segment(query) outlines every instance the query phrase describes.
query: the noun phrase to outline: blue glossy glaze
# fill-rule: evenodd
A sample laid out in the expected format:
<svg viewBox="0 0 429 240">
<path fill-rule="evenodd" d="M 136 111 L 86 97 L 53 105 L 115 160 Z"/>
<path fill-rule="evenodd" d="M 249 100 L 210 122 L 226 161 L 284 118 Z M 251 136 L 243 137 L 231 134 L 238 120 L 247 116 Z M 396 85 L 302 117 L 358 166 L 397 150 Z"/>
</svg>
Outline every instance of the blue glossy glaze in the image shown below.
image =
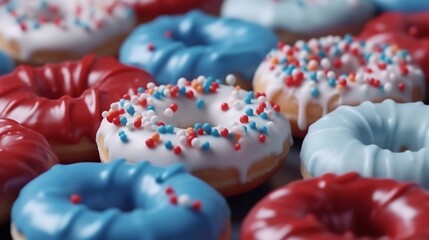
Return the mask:
<svg viewBox="0 0 429 240">
<path fill-rule="evenodd" d="M 6 74 L 10 72 L 14 69 L 15 65 L 13 60 L 8 55 L 1 51 L 0 52 L 0 76 Z"/>
<path fill-rule="evenodd" d="M 410 12 L 420 12 L 429 10 L 429 1 L 427 0 L 374 0 L 380 10 L 385 11 L 391 11 Z"/>
<path fill-rule="evenodd" d="M 216 78 L 223 79 L 230 73 L 239 75 L 246 81 L 250 82 L 257 67 L 271 49 L 276 46 L 277 38 L 273 32 L 255 24 L 233 19 L 212 17 L 197 11 L 194 11 L 182 16 L 169 16 L 161 17 L 150 23 L 141 25 L 129 36 L 122 46 L 120 52 L 120 62 L 139 67 L 146 70 L 152 74 L 158 82 L 163 84 L 176 83 L 181 76 L 189 79 L 203 75 Z M 171 37 L 166 36 L 166 31 Z"/>
<path fill-rule="evenodd" d="M 181 164 L 173 165 L 167 168 L 155 167 L 146 162 L 134 164 L 127 163 L 123 160 L 118 160 L 108 164 L 92 163 L 81 163 L 69 165 L 57 165 L 24 187 L 12 210 L 12 220 L 19 230 L 28 240 L 39 239 L 48 240 L 53 239 L 68 240 L 92 240 L 96 239 L 109 240 L 143 239 L 147 240 L 158 239 L 186 239 L 190 240 L 213 239 L 218 239 L 228 224 L 230 212 L 225 200 L 213 189 L 205 183 L 185 172 Z M 199 212 L 188 205 L 171 203 L 165 189 L 170 186 L 178 197 L 183 194 L 188 195 L 191 203 L 195 200 L 199 200 L 203 203 Z M 81 196 L 81 203 L 72 203 L 69 197 L 74 194 Z"/>
</svg>

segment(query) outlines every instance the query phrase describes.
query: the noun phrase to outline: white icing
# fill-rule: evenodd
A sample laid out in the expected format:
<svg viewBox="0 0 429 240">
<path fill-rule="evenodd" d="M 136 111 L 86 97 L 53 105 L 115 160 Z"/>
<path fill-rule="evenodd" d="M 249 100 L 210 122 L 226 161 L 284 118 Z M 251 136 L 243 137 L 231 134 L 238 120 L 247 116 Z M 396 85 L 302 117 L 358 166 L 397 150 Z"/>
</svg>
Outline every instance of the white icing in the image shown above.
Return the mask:
<svg viewBox="0 0 429 240">
<path fill-rule="evenodd" d="M 339 96 L 339 105 L 356 105 L 366 100 L 377 101 L 388 98 L 393 98 L 406 102 L 413 101 L 413 88 L 420 89 L 422 98 L 425 93 L 425 79 L 421 69 L 412 63 L 408 54 L 402 50 L 398 50 L 393 46 L 388 46 L 382 51 L 374 51 L 380 46 L 369 43 L 366 44 L 331 36 L 317 40 L 313 39 L 306 43 L 301 41 L 297 42 L 294 47 L 286 45 L 280 50 L 273 50 L 259 67 L 254 78 L 260 78 L 266 88 L 266 96 L 271 99 L 279 93 L 294 97 L 298 102 L 298 115 L 297 119 L 298 127 L 303 130 L 307 129 L 309 124 L 306 119 L 305 109 L 310 102 L 320 105 L 324 116 L 328 111 L 328 102 L 335 96 Z M 301 83 L 295 86 L 287 86 L 283 80 L 290 75 L 284 68 L 285 64 L 281 61 L 288 58 L 287 52 L 295 49 L 289 59 L 295 59 L 300 61 L 300 68 L 291 72 L 293 77 L 300 72 L 305 75 Z M 310 57 L 317 55 L 320 49 L 331 49 L 324 52 L 328 55 L 320 61 L 308 61 Z M 383 54 L 391 62 L 386 65 L 385 69 L 381 69 L 378 65 Z M 403 75 L 398 62 L 404 62 L 408 73 Z M 367 54 L 371 55 L 364 65 L 358 60 L 364 58 Z M 335 60 L 341 61 L 341 67 L 337 68 L 332 65 Z M 372 79 L 377 80 L 381 87 L 376 87 L 371 83 Z M 342 51 L 344 44 L 348 45 L 348 51 Z M 343 79 L 347 83 L 344 88 L 340 83 Z M 357 55 L 351 54 L 351 49 L 358 51 Z M 402 83 L 406 87 L 402 89 L 398 86 Z M 312 75 L 316 76 L 317 80 L 311 80 Z M 302 59 L 303 51 L 307 55 Z M 333 53 L 337 47 L 339 52 Z M 366 71 L 369 67 L 373 72 Z M 354 77 L 349 74 L 354 72 Z M 334 76 L 334 80 L 328 79 Z M 326 75 L 324 70 L 329 71 Z M 335 86 L 330 85 L 333 81 Z"/>
<path fill-rule="evenodd" d="M 139 105 L 133 105 L 136 113 L 132 116 L 128 114 L 124 115 L 128 122 L 132 122 L 137 118 L 142 117 L 143 128 L 137 129 L 114 125 L 104 118 L 97 133 L 97 142 L 100 136 L 104 136 L 104 148 L 108 150 L 110 160 L 124 158 L 132 162 L 143 160 L 148 160 L 154 164 L 164 166 L 179 162 L 184 163 L 188 171 L 211 168 L 220 169 L 232 168 L 237 170 L 242 182 L 247 182 L 247 173 L 250 166 L 266 157 L 283 153 L 284 142 L 292 143 L 289 122 L 280 113 L 274 112 L 273 107 L 267 102 L 263 102 L 268 106 L 264 109 L 269 119 L 264 119 L 256 113 L 256 109 L 259 105 L 259 99 L 253 99 L 250 104 L 244 103 L 248 92 L 225 85 L 220 85 L 216 93 L 209 93 L 201 94 L 189 85 L 185 86 L 185 81 L 179 81 L 178 86 L 185 87 L 187 91 L 192 91 L 195 97 L 191 99 L 179 94 L 176 98 L 167 97 L 158 98 L 146 93 L 140 94 L 140 99 L 150 99 L 156 111 L 148 110 Z M 191 145 L 187 144 L 186 130 L 189 126 L 193 128 L 195 123 L 206 123 L 210 123 L 213 129 L 220 131 L 224 128 L 242 136 L 237 142 L 224 137 L 215 137 L 207 134 L 199 135 L 191 141 Z M 145 143 L 157 130 L 156 122 L 150 121 L 155 116 L 161 121 L 174 126 L 174 133 L 160 134 L 161 142 L 153 149 L 149 148 Z M 253 110 L 254 115 L 249 117 L 249 122 L 254 121 L 258 129 L 265 126 L 268 130 L 265 141 L 261 143 L 259 138 L 261 131 L 251 129 L 249 123 L 240 123 L 240 118 L 249 107 Z M 170 140 L 173 146 L 180 146 L 182 153 L 176 154 L 162 144 Z M 177 112 L 165 114 L 166 109 L 171 109 L 171 104 L 177 104 Z M 121 130 L 127 135 L 128 142 L 124 143 L 118 135 Z M 156 92 L 166 92 L 166 86 L 152 87 Z M 230 108 L 226 111 L 221 111 L 221 104 L 226 102 Z M 203 144 L 210 143 L 210 150 L 202 150 Z M 203 107 L 196 107 L 197 101 L 203 101 Z M 235 108 L 233 103 L 241 103 L 242 107 Z M 240 144 L 240 150 L 235 150 L 235 144 Z M 247 126 L 247 132 L 243 128 Z M 128 102 L 123 106 L 128 106 Z"/>
<path fill-rule="evenodd" d="M 121 4 L 116 4 L 111 14 L 108 14 L 107 9 L 115 2 L 111 0 L 67 0 L 63 1 L 49 0 L 12 0 L 6 5 L 0 8 L 0 36 L 9 42 L 15 41 L 19 46 L 21 51 L 19 56 L 21 61 L 28 61 L 32 54 L 38 51 L 54 50 L 71 52 L 77 56 L 81 56 L 108 40 L 116 36 L 128 33 L 134 27 L 135 21 L 132 9 Z M 40 17 L 45 17 L 48 21 L 44 23 L 40 23 Z M 55 6 L 58 10 L 57 12 L 50 10 L 49 6 Z M 61 23 L 57 25 L 54 21 L 56 18 L 61 19 Z M 82 9 L 78 18 L 77 11 L 78 7 Z"/>
<path fill-rule="evenodd" d="M 233 17 L 257 23 L 269 28 L 286 30 L 294 33 L 315 35 L 324 34 L 340 29 L 348 28 L 362 25 L 374 15 L 374 3 L 370 0 L 226 0 L 222 7 L 222 16 Z"/>
</svg>

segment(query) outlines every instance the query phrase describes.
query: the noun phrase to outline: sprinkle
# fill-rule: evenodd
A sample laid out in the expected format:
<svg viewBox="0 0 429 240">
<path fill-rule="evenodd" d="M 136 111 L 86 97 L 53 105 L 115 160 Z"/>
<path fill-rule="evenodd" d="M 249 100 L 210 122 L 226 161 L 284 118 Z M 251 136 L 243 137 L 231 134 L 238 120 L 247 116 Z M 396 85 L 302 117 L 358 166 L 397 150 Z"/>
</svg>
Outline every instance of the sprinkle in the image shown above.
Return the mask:
<svg viewBox="0 0 429 240">
<path fill-rule="evenodd" d="M 266 136 L 264 134 L 260 134 L 259 137 L 259 142 L 264 143 L 266 140 Z"/>
<path fill-rule="evenodd" d="M 197 108 L 200 109 L 204 108 L 205 104 L 204 100 L 202 99 L 197 99 L 195 103 Z"/>
<path fill-rule="evenodd" d="M 174 114 L 174 111 L 170 108 L 166 108 L 164 111 L 164 115 L 169 118 L 172 118 Z"/>
<path fill-rule="evenodd" d="M 180 155 L 182 152 L 182 148 L 181 150 L 180 146 L 175 146 L 173 150 L 173 151 L 176 155 Z"/>
<path fill-rule="evenodd" d="M 201 201 L 197 200 L 194 200 L 191 205 L 192 209 L 196 211 L 200 211 L 202 207 L 202 205 Z"/>
<path fill-rule="evenodd" d="M 166 132 L 166 127 L 164 126 L 159 126 L 158 129 L 158 133 L 163 134 L 167 133 Z"/>
<path fill-rule="evenodd" d="M 242 115 L 240 118 L 240 122 L 244 124 L 247 123 L 248 123 L 249 119 L 250 118 L 246 115 Z"/>
<path fill-rule="evenodd" d="M 203 129 L 207 134 L 211 134 L 212 130 L 212 127 L 210 123 L 204 123 L 202 129 L 203 127 Z"/>
<path fill-rule="evenodd" d="M 207 142 L 204 142 L 201 146 L 202 150 L 206 150 L 205 151 L 210 149 L 210 143 L 206 141 Z"/>
<path fill-rule="evenodd" d="M 226 77 L 225 81 L 227 85 L 235 85 L 237 79 L 236 78 L 233 74 L 228 74 Z"/>
<path fill-rule="evenodd" d="M 249 125 L 251 129 L 255 130 L 256 128 L 256 122 L 251 121 L 250 123 L 249 121 Z"/>
<path fill-rule="evenodd" d="M 148 138 L 145 142 L 146 146 L 151 149 L 153 149 L 155 147 L 155 143 L 154 139 L 150 138 Z"/>
<path fill-rule="evenodd" d="M 121 141 L 124 143 L 125 143 L 129 142 L 128 138 L 126 134 L 123 130 L 120 130 L 118 133 L 119 136 Z"/>
<path fill-rule="evenodd" d="M 268 116 L 266 112 L 262 112 L 260 115 L 261 118 L 265 120 L 269 119 L 268 118 Z"/>
<path fill-rule="evenodd" d="M 399 82 L 401 83 L 398 83 L 398 87 L 399 91 L 403 92 L 404 91 L 406 86 L 405 85 L 403 82 Z"/>
<path fill-rule="evenodd" d="M 191 145 L 191 146 L 195 148 L 199 148 L 201 145 L 201 143 L 199 139 L 198 138 L 194 138 L 193 140 L 192 138 Z"/>
<path fill-rule="evenodd" d="M 155 49 L 155 48 L 154 44 L 150 43 L 148 44 L 147 45 L 147 50 L 150 51 L 154 51 Z"/>
<path fill-rule="evenodd" d="M 221 110 L 223 111 L 227 111 L 229 109 L 229 105 L 226 103 L 222 103 L 221 106 Z"/>
<path fill-rule="evenodd" d="M 170 109 L 174 112 L 176 112 L 178 109 L 178 105 L 174 103 L 173 102 L 170 106 Z"/>
<path fill-rule="evenodd" d="M 310 90 L 312 96 L 314 97 L 318 97 L 320 94 L 320 92 L 318 88 L 314 87 Z"/>
<path fill-rule="evenodd" d="M 264 133 L 266 134 L 268 131 L 267 127 L 266 126 L 262 126 L 259 128 L 259 132 Z"/>
<path fill-rule="evenodd" d="M 211 135 L 217 137 L 221 136 L 220 135 L 218 130 L 214 128 L 212 128 L 212 130 Z"/>
<path fill-rule="evenodd" d="M 237 142 L 234 146 L 234 149 L 237 151 L 241 150 L 241 145 L 238 143 Z"/>
<path fill-rule="evenodd" d="M 173 149 L 173 145 L 171 141 L 170 140 L 166 140 L 165 142 L 164 140 L 164 146 L 168 149 L 170 150 Z"/>
<path fill-rule="evenodd" d="M 69 201 L 73 204 L 80 204 L 82 201 L 82 199 L 80 195 L 78 194 L 72 194 L 69 199 L 71 200 Z"/>
<path fill-rule="evenodd" d="M 172 133 L 170 134 L 174 133 L 174 126 L 169 124 L 170 125 L 167 125 L 165 126 L 167 134 L 168 133 Z"/>
<path fill-rule="evenodd" d="M 222 128 L 220 134 L 220 135 L 224 137 L 228 137 L 229 136 L 229 132 L 228 129 L 224 128 Z"/>
</svg>

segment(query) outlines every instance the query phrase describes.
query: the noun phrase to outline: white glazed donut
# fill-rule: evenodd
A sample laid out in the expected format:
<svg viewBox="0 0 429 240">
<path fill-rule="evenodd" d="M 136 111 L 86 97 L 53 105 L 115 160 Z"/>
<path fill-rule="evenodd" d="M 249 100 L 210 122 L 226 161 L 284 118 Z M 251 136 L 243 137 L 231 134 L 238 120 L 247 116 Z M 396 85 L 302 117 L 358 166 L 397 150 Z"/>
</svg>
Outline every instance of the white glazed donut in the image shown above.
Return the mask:
<svg viewBox="0 0 429 240">
<path fill-rule="evenodd" d="M 206 181 L 225 195 L 234 195 L 251 189 L 268 179 L 282 164 L 292 142 L 289 123 L 279 112 L 279 106 L 270 104 L 264 97 L 227 85 L 222 85 L 217 81 L 200 77 L 192 81 L 179 80 L 177 86 L 169 85 L 156 86 L 149 84 L 146 90 L 139 89 L 140 94 L 136 96 L 126 96 L 118 102 L 112 104 L 110 110 L 103 113 L 104 118 L 97 133 L 97 139 L 101 160 L 107 162 L 119 158 L 125 158 L 129 161 L 134 162 L 142 160 L 148 160 L 156 165 L 170 165 L 177 162 L 183 162 L 187 170 Z M 225 82 L 234 83 L 233 78 L 230 74 Z"/>
<path fill-rule="evenodd" d="M 125 36 L 131 31 L 135 23 L 133 10 L 129 7 L 112 0 L 68 0 L 64 1 L 48 0 L 11 0 L 0 8 L 0 47 L 7 52 L 19 62 L 39 64 L 79 58 L 89 52 L 93 52 L 104 55 L 115 54 Z"/>
<path fill-rule="evenodd" d="M 353 40 L 350 35 L 343 38 L 330 36 L 318 39 L 313 39 L 307 42 L 299 41 L 293 46 L 285 45 L 269 53 L 264 62 L 259 66 L 254 79 L 254 88 L 256 92 L 265 92 L 268 99 L 279 105 L 291 123 L 293 134 L 299 137 L 303 137 L 307 131 L 308 126 L 327 113 L 342 105 L 357 105 L 366 100 L 378 102 L 388 99 L 393 99 L 399 102 L 406 102 L 423 100 L 425 93 L 425 79 L 421 69 L 412 63 L 411 57 L 406 50 L 401 50 L 394 46 L 386 45 L 375 45 L 369 42 Z"/>
<path fill-rule="evenodd" d="M 375 14 L 375 6 L 372 0 L 225 0 L 221 10 L 222 16 L 237 18 L 257 23 L 271 29 L 276 30 L 279 34 L 281 39 L 290 42 L 289 40 L 313 37 L 318 37 L 330 34 L 342 34 L 354 32 L 359 32 L 360 28 Z"/>
</svg>

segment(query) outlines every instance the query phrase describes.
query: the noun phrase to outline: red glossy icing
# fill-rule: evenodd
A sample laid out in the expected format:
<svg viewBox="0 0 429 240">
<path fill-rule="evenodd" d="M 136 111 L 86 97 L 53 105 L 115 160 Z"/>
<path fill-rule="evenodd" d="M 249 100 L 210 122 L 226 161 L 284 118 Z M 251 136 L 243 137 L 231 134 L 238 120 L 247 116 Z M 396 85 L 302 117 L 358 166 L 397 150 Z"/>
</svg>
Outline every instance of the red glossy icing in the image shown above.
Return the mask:
<svg viewBox="0 0 429 240">
<path fill-rule="evenodd" d="M 0 119 L 0 207 L 0 211 L 9 210 L 14 200 L 23 186 L 31 180 L 48 169 L 59 161 L 56 155 L 52 150 L 43 135 L 23 126 L 12 120 L 8 119 Z M 4 216 L 0 216 L 0 222 L 4 221 Z"/>
<path fill-rule="evenodd" d="M 139 17 L 142 21 L 149 21 L 161 15 L 181 14 L 189 11 L 193 9 L 198 9 L 203 10 L 210 13 L 214 13 L 218 12 L 221 4 L 223 0 L 120 0 L 122 1 L 133 4 L 136 12 Z"/>
<path fill-rule="evenodd" d="M 320 240 L 355 239 L 429 239 L 429 229 L 426 224 L 429 214 L 429 193 L 419 188 L 415 184 L 401 183 L 393 180 L 362 178 L 357 174 L 351 173 L 341 176 L 337 176 L 330 174 L 308 180 L 297 181 L 275 191 L 266 197 L 253 208 L 245 219 L 240 237 L 244 240 L 259 239 L 316 239 Z"/>
<path fill-rule="evenodd" d="M 373 40 L 377 42 L 386 42 L 391 44 L 393 43 L 397 44 L 400 48 L 404 48 L 409 50 L 417 64 L 421 66 L 427 77 L 429 78 L 429 12 L 424 12 L 422 13 L 405 14 L 401 13 L 385 13 L 369 22 L 364 29 L 360 36 L 361 38 L 366 39 Z"/>
<path fill-rule="evenodd" d="M 0 117 L 5 117 L 13 119 L 28 127 L 41 133 L 51 142 L 68 145 L 78 143 L 84 136 L 95 143 L 95 136 L 102 119 L 102 111 L 109 109 L 111 103 L 119 100 L 123 94 L 136 89 L 141 86 L 146 86 L 148 82 L 152 81 L 152 77 L 144 71 L 131 67 L 123 65 L 113 58 L 100 58 L 93 56 L 88 56 L 79 61 L 67 62 L 60 64 L 48 64 L 42 67 L 20 66 L 11 73 L 0 78 Z"/>
</svg>

